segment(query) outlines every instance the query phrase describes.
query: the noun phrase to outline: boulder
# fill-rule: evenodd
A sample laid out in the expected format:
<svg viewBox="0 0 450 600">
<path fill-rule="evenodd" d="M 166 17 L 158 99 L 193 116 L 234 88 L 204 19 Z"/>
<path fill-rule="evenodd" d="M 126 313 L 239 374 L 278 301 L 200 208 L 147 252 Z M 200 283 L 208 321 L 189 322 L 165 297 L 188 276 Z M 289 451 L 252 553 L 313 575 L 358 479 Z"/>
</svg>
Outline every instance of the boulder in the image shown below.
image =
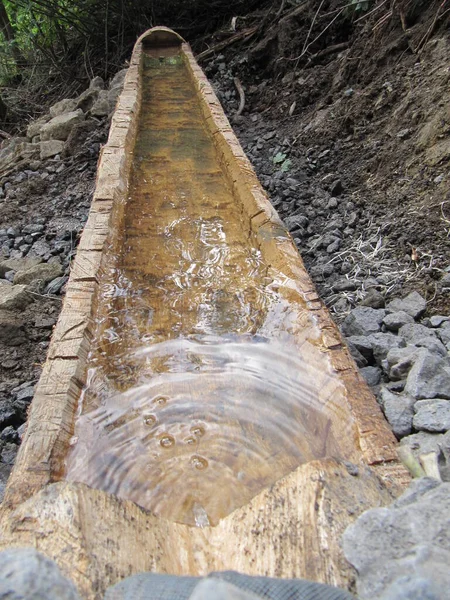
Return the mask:
<svg viewBox="0 0 450 600">
<path fill-rule="evenodd" d="M 394 348 L 390 349 L 386 357 L 389 378 L 394 381 L 398 381 L 406 378 L 409 372 L 419 356 L 427 353 L 427 350 L 418 348 L 412 345 L 401 348 Z"/>
<path fill-rule="evenodd" d="M 414 411 L 414 399 L 406 395 L 402 395 L 394 394 L 386 388 L 382 388 L 380 401 L 383 407 L 384 414 L 397 438 L 401 438 L 410 434 L 412 430 Z"/>
<path fill-rule="evenodd" d="M 64 149 L 65 143 L 59 140 L 50 140 L 46 141 L 40 142 L 40 156 L 41 160 L 45 160 L 47 158 L 53 157 L 62 153 Z"/>
<path fill-rule="evenodd" d="M 89 89 L 92 90 L 104 90 L 105 88 L 105 83 L 103 79 L 99 76 L 95 76 L 90 82 Z"/>
<path fill-rule="evenodd" d="M 414 323 L 414 318 L 410 315 L 404 311 L 400 311 L 392 313 L 386 315 L 383 320 L 383 323 L 388 330 L 396 332 L 405 324 Z"/>
<path fill-rule="evenodd" d="M 17 272 L 14 278 L 14 284 L 24 284 L 26 285 L 38 280 L 42 281 L 46 284 L 56 278 L 62 275 L 63 271 L 62 266 L 56 262 L 50 263 L 40 263 L 26 270 Z"/>
<path fill-rule="evenodd" d="M 380 368 L 373 366 L 367 366 L 360 369 L 360 372 L 369 386 L 374 387 L 379 384 L 381 380 L 382 372 Z"/>
<path fill-rule="evenodd" d="M 34 300 L 30 294 L 29 294 L 25 285 L 15 285 L 11 286 L 0 286 L 0 310 L 21 310 Z"/>
<path fill-rule="evenodd" d="M 63 576 L 56 563 L 32 548 L 11 548 L 0 553 L 0 599 L 17 600 L 71 600 L 81 600 L 74 584 Z"/>
<path fill-rule="evenodd" d="M 417 292 L 412 292 L 403 299 L 395 299 L 386 306 L 386 310 L 388 314 L 398 312 L 405 312 L 415 319 L 421 316 L 426 311 L 426 300 Z"/>
<path fill-rule="evenodd" d="M 49 111 L 51 118 L 53 118 L 61 115 L 67 113 L 74 111 L 76 108 L 77 100 L 73 99 L 63 99 L 52 106 Z"/>
<path fill-rule="evenodd" d="M 434 399 L 417 401 L 414 407 L 415 415 L 413 421 L 414 428 L 419 431 L 425 431 L 433 433 L 441 433 L 450 430 L 450 400 L 436 398 Z"/>
<path fill-rule="evenodd" d="M 76 109 L 78 110 L 63 114 L 52 119 L 41 128 L 41 141 L 47 141 L 53 139 L 64 141 L 66 140 L 75 124 L 84 120 L 84 115 L 82 109 Z"/>
<path fill-rule="evenodd" d="M 365 512 L 351 525 L 346 529 L 343 538 L 343 548 L 346 558 L 355 568 L 358 574 L 357 591 L 359 600 L 385 600 L 390 599 L 439 600 L 447 597 L 450 586 L 450 535 L 450 483 L 441 483 L 431 478 L 415 479 L 408 490 L 389 508 L 376 508 Z M 398 590 L 407 590 L 403 595 L 393 595 Z M 420 595 L 410 595 L 414 590 Z"/>
<path fill-rule="evenodd" d="M 94 88 L 95 89 L 89 89 L 85 91 L 78 97 L 76 107 L 84 112 L 90 111 L 92 107 L 98 98 L 99 96 L 99 90 Z"/>
<path fill-rule="evenodd" d="M 109 92 L 105 90 L 100 90 L 98 97 L 90 110 L 91 115 L 97 117 L 101 117 L 108 116 L 115 106 L 111 107 L 109 99 Z"/>
<path fill-rule="evenodd" d="M 127 67 L 117 72 L 114 76 L 110 83 L 109 88 L 111 90 L 115 88 L 119 88 L 120 89 L 123 87 L 125 78 L 128 71 Z"/>
<path fill-rule="evenodd" d="M 440 445 L 444 437 L 443 434 L 437 434 L 421 431 L 420 432 L 404 437 L 399 444 L 402 446 L 406 446 L 410 448 L 414 456 L 418 459 L 421 455 L 431 453 L 429 452 L 434 452 L 439 455 L 440 451 Z"/>
<path fill-rule="evenodd" d="M 42 259 L 38 257 L 24 257 L 22 258 L 11 258 L 0 261 L 0 277 L 4 277 L 5 273 L 12 271 L 26 270 L 42 262 Z"/>
<path fill-rule="evenodd" d="M 450 359 L 443 359 L 427 351 L 420 354 L 408 375 L 405 387 L 405 392 L 409 395 L 417 399 L 424 399 L 441 398 L 450 399 Z"/>
<path fill-rule="evenodd" d="M 368 307 L 358 307 L 351 311 L 342 324 L 342 330 L 346 336 L 366 336 L 380 331 L 382 322 L 385 315 L 386 314 L 384 309 L 375 309 Z"/>
<path fill-rule="evenodd" d="M 386 358 L 389 351 L 395 348 L 400 348 L 406 346 L 405 340 L 391 333 L 382 333 L 380 332 L 370 335 L 369 339 L 372 346 L 373 355 L 378 366 L 381 365 L 382 361 Z"/>
<path fill-rule="evenodd" d="M 51 119 L 51 115 L 45 115 L 29 124 L 27 128 L 27 137 L 32 139 L 39 135 L 43 126 Z"/>
<path fill-rule="evenodd" d="M 437 331 L 438 336 L 442 342 L 450 350 L 450 321 L 446 321 L 442 323 Z"/>
</svg>

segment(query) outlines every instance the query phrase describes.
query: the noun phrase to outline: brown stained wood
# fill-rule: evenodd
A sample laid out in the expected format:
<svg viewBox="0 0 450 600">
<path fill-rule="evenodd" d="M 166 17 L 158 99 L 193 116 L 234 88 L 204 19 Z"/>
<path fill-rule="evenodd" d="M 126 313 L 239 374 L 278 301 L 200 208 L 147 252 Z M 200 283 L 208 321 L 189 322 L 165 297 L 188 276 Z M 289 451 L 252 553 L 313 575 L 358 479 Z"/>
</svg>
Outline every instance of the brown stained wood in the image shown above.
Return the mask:
<svg viewBox="0 0 450 600">
<path fill-rule="evenodd" d="M 31 408 L 26 434 L 8 485 L 0 516 L 0 547 L 32 545 L 56 560 L 67 575 L 76 582 L 84 598 L 101 598 L 105 588 L 125 576 L 143 570 L 184 574 L 204 574 L 213 570 L 234 569 L 251 574 L 306 578 L 348 587 L 354 576 L 341 551 L 340 538 L 345 527 L 367 508 L 389 503 L 409 478 L 397 459 L 396 442 L 370 391 L 359 374 L 329 314 L 321 302 L 290 236 L 269 202 L 231 128 L 212 89 L 186 44 L 182 45 L 209 131 L 214 139 L 219 159 L 239 203 L 237 210 L 250 225 L 260 249 L 271 268 L 282 272 L 292 283 L 287 297 L 304 302 L 321 333 L 320 346 L 343 384 L 348 407 L 355 421 L 359 445 L 355 454 L 360 474 L 350 475 L 344 465 L 331 460 L 314 461 L 300 467 L 259 494 L 211 528 L 194 528 L 157 518 L 134 504 L 76 483 L 51 483 L 60 479 L 73 430 L 74 416 L 80 392 L 86 380 L 86 357 L 92 335 L 92 321 L 98 307 L 98 282 L 105 255 L 114 250 L 126 203 L 132 155 L 141 100 L 140 78 L 143 40 L 149 35 L 148 31 L 137 42 L 113 120 L 109 139 L 101 154 L 93 203 L 67 288 L 63 311 L 55 328 L 46 363 Z M 296 325 L 300 333 L 303 323 L 301 317 Z"/>
<path fill-rule="evenodd" d="M 253 169 L 233 132 L 207 79 L 196 62 L 188 46 L 183 45 L 185 55 L 200 97 L 205 119 L 213 135 L 224 170 L 230 177 L 237 196 L 252 219 L 252 224 L 262 252 L 267 256 L 268 262 L 292 279 L 307 303 L 318 300 L 315 290 L 291 237 L 284 227 L 258 182 Z M 333 352 L 329 353 L 334 367 L 338 372 L 345 371 L 345 379 L 348 401 L 359 431 L 361 448 L 369 465 L 384 461 L 397 460 L 396 441 L 375 400 L 367 385 L 362 379 L 342 340 L 339 330 L 332 320 L 323 303 L 316 307 L 318 324 L 325 332 L 324 346 L 329 347 L 331 337 Z M 269 235 L 271 226 L 274 234 Z"/>
</svg>

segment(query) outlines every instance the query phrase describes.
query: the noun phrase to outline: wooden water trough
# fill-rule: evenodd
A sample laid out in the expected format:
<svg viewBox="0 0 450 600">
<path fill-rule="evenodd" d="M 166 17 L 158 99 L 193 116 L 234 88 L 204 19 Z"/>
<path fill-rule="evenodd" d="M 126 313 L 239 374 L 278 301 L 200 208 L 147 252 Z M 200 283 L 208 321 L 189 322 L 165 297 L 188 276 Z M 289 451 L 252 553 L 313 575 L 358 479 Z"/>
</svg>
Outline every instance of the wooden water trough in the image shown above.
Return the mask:
<svg viewBox="0 0 450 600">
<path fill-rule="evenodd" d="M 251 575 L 301 577 L 350 589 L 354 575 L 341 550 L 340 538 L 346 527 L 365 509 L 390 503 L 409 479 L 396 454 L 396 442 L 372 395 L 353 362 L 332 319 L 319 298 L 291 238 L 270 203 L 235 136 L 210 85 L 185 41 L 172 31 L 161 27 L 149 30 L 138 39 L 112 121 L 108 142 L 102 149 L 92 205 L 69 280 L 66 296 L 31 408 L 26 433 L 6 491 L 0 517 L 0 548 L 32 546 L 56 561 L 66 576 L 74 580 L 83 598 L 101 598 L 106 588 L 128 575 L 142 571 L 196 575 L 230 568 Z M 125 264 L 128 286 L 134 275 L 146 284 L 139 294 L 139 316 L 131 323 L 141 336 L 143 306 L 154 305 L 148 338 L 162 344 L 183 342 L 188 357 L 193 354 L 191 333 L 197 331 L 199 310 L 217 337 L 205 339 L 211 362 L 222 338 L 236 353 L 250 341 L 261 363 L 261 348 L 284 347 L 286 360 L 297 353 L 303 374 L 314 379 L 308 384 L 318 408 L 299 409 L 293 400 L 288 408 L 295 439 L 277 454 L 264 437 L 264 427 L 241 427 L 244 437 L 255 435 L 264 458 L 256 470 L 245 452 L 227 458 L 227 446 L 213 454 L 214 435 L 205 441 L 205 457 L 195 455 L 189 464 L 202 471 L 211 457 L 226 463 L 229 472 L 239 463 L 239 477 L 231 484 L 237 491 L 227 509 L 221 505 L 217 518 L 201 518 L 192 523 L 146 501 L 146 469 L 132 470 L 141 458 L 135 447 L 126 468 L 140 483 L 135 487 L 107 487 L 108 470 L 118 464 L 116 455 L 108 461 L 113 437 L 98 436 L 85 406 L 92 402 L 95 415 L 106 408 L 111 388 L 104 385 L 87 401 L 93 361 L 104 374 L 113 369 L 119 355 L 104 350 L 103 336 L 107 331 L 111 345 L 117 341 L 111 331 L 110 281 Z M 143 349 L 145 359 L 113 389 L 120 405 L 117 429 L 134 433 L 155 422 L 156 416 L 138 413 L 144 400 L 129 396 L 130 384 L 153 381 L 146 370 L 155 365 Z M 226 377 L 222 386 L 216 371 L 202 388 L 214 399 L 232 389 L 234 405 L 254 401 L 245 379 Z M 186 248 L 206 248 L 214 259 L 195 285 L 184 285 L 187 276 L 203 265 L 189 256 L 196 269 L 177 268 Z M 296 374 L 289 371 L 281 397 L 267 383 L 267 399 L 274 402 L 264 419 L 283 411 L 283 398 L 295 394 Z M 175 435 L 150 435 L 145 438 L 166 448 L 152 454 L 151 461 L 171 451 L 180 465 L 185 452 Z M 215 245 L 190 234 L 194 222 L 222 236 L 219 257 Z M 160 294 L 160 281 L 175 283 L 177 302 L 168 310 Z M 214 480 L 202 497 L 206 507 L 211 496 L 230 497 L 225 485 Z M 185 476 L 181 470 L 171 488 L 165 489 L 165 502 L 182 491 Z M 217 277 L 218 260 L 225 282 L 218 295 L 207 277 Z M 253 407 L 253 412 L 264 412 L 264 392 Z M 207 402 L 200 398 L 195 406 L 207 407 L 204 420 L 208 429 Z M 175 252 L 183 235 L 187 242 L 180 255 Z M 239 265 L 250 262 L 254 260 L 250 275 Z M 251 242 L 245 253 L 238 234 Z M 239 483 L 246 468 L 249 474 L 248 485 Z M 185 387 L 198 395 L 192 377 Z M 222 210 L 229 215 L 230 226 L 216 212 Z M 297 429 L 303 417 L 312 429 Z M 169 215 L 172 229 L 158 221 Z M 130 418 L 126 397 L 135 403 Z M 167 367 L 158 371 L 158 381 L 167 375 Z M 247 308 L 256 303 L 258 309 L 249 316 Z M 283 360 L 270 372 L 284 370 Z M 147 481 L 159 472 L 154 464 Z M 227 411 L 226 400 L 220 402 L 222 413 Z M 183 228 L 179 238 L 176 234 L 181 219 Z M 174 136 L 167 151 L 166 136 Z M 116 327 L 125 327 L 119 315 Z M 239 415 L 232 423 L 239 428 Z M 174 193 L 183 199 L 177 205 Z"/>
</svg>

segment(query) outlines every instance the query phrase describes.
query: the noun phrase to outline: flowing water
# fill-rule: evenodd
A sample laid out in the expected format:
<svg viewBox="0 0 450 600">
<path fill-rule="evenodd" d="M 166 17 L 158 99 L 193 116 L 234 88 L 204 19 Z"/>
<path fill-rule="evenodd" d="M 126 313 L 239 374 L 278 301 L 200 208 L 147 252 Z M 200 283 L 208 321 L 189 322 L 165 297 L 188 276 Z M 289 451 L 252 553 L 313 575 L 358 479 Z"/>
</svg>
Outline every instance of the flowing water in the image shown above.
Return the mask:
<svg viewBox="0 0 450 600">
<path fill-rule="evenodd" d="M 66 477 L 132 500 L 162 517 L 202 527 L 214 524 L 268 486 L 306 461 L 330 455 L 348 457 L 355 448 L 355 431 L 347 409 L 343 387 L 331 371 L 326 353 L 320 348 L 320 333 L 302 300 L 292 301 L 292 283 L 265 261 L 218 162 L 213 141 L 205 127 L 192 82 L 181 56 L 170 52 L 164 57 L 145 56 L 142 107 L 131 182 L 119 251 L 111 261 L 101 283 L 97 328 L 89 359 L 88 380 L 80 400 Z"/>
</svg>

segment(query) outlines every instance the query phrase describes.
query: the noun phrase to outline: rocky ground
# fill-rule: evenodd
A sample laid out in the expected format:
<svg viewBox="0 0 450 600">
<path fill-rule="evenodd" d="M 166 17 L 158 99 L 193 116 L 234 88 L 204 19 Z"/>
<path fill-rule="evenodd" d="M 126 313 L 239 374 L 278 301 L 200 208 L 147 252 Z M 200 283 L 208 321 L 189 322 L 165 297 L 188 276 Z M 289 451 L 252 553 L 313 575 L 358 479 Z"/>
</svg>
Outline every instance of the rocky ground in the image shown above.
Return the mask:
<svg viewBox="0 0 450 600">
<path fill-rule="evenodd" d="M 45 359 L 50 337 L 62 306 L 65 288 L 81 231 L 87 219 L 94 185 L 98 155 L 102 143 L 106 142 L 109 126 L 109 117 L 122 86 L 125 71 L 120 71 L 106 90 L 101 78 L 95 78 L 88 89 L 79 98 L 63 100 L 52 107 L 50 112 L 28 126 L 26 136 L 5 141 L 0 150 L 0 210 L 1 214 L 0 233 L 0 485 L 1 493 L 15 459 L 23 431 L 29 405 Z"/>
<path fill-rule="evenodd" d="M 449 39 L 441 30 L 415 51 L 415 43 L 428 29 L 428 21 L 413 23 L 410 36 L 397 24 L 381 34 L 376 22 L 366 19 L 363 30 L 348 31 L 345 40 L 336 36 L 307 59 L 292 60 L 285 50 L 292 36 L 307 32 L 310 22 L 299 13 L 269 27 L 264 34 L 242 46 L 229 46 L 202 63 L 261 181 L 291 233 L 320 294 L 338 322 L 357 363 L 376 396 L 401 445 L 403 458 L 414 473 L 450 480 L 450 96 Z M 124 77 L 122 71 L 107 89 L 98 77 L 80 97 L 61 101 L 46 116 L 29 125 L 26 137 L 3 141 L 0 152 L 0 489 L 6 480 L 18 450 L 28 409 L 61 305 L 73 255 L 89 209 L 100 145 L 106 140 L 110 114 Z M 240 99 L 234 78 L 239 78 L 246 94 L 243 114 L 236 115 Z"/>
</svg>

